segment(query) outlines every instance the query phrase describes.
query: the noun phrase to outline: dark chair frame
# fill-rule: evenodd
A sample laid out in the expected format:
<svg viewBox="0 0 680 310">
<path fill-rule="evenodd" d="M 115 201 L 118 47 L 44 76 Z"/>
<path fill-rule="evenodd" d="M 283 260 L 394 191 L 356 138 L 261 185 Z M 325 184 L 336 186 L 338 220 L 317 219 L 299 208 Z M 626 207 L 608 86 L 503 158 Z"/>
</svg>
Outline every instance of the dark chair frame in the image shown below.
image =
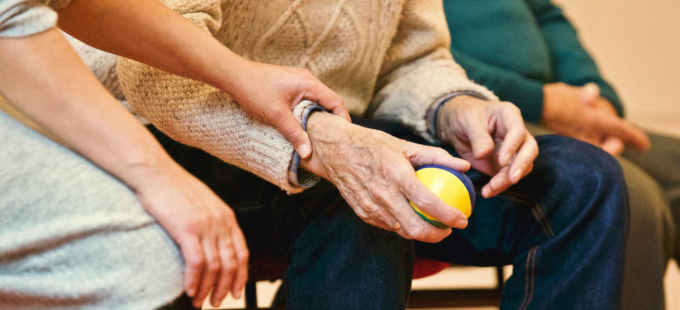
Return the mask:
<svg viewBox="0 0 680 310">
<path fill-rule="evenodd" d="M 504 271 L 501 265 L 496 268 L 496 286 L 492 288 L 449 289 L 421 290 L 413 290 L 410 295 L 408 307 L 412 309 L 433 308 L 479 307 L 499 306 L 501 293 L 504 281 Z M 286 309 L 283 307 L 273 305 L 267 308 L 259 308 L 257 304 L 257 290 L 256 285 L 257 279 L 247 283 L 245 289 L 245 309 Z M 262 280 L 272 281 L 277 280 L 274 278 Z"/>
</svg>

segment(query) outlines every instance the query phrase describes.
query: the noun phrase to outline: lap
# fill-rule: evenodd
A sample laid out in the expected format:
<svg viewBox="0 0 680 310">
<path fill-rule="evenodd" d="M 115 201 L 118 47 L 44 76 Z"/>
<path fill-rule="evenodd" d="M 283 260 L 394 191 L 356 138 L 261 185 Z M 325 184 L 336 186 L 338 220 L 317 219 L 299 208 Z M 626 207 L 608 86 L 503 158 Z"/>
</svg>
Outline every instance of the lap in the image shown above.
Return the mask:
<svg viewBox="0 0 680 310">
<path fill-rule="evenodd" d="M 4 302 L 10 302 L 14 308 L 38 307 L 97 308 L 128 306 L 132 308 L 156 308 L 176 298 L 182 291 L 181 282 L 183 264 L 177 248 L 160 226 L 147 214 L 127 187 L 78 155 L 24 126 L 4 113 L 0 111 L 0 194 L 0 296 L 0 309 Z"/>
</svg>

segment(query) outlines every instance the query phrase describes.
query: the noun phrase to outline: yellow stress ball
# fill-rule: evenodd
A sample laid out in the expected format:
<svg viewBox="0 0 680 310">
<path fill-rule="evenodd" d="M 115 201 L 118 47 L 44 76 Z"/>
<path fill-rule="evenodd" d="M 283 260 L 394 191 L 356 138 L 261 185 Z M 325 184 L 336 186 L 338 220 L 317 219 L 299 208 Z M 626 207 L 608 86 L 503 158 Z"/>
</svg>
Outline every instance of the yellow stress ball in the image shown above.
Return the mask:
<svg viewBox="0 0 680 310">
<path fill-rule="evenodd" d="M 466 175 L 462 173 L 447 167 L 435 165 L 429 165 L 418 168 L 416 172 L 419 179 L 437 196 L 450 206 L 458 209 L 464 213 L 466 217 L 470 216 L 473 210 L 475 202 L 475 195 L 474 188 L 471 181 Z M 447 226 L 428 214 L 422 211 L 411 202 L 411 205 L 419 216 L 429 223 L 439 228 L 449 228 Z"/>
</svg>

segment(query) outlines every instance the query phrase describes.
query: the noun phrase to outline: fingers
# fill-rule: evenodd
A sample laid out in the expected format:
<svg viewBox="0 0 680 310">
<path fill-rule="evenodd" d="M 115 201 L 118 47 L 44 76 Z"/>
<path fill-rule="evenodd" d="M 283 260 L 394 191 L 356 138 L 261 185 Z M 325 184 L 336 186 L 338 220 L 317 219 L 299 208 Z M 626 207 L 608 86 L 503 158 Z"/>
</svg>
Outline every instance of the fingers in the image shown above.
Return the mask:
<svg viewBox="0 0 680 310">
<path fill-rule="evenodd" d="M 433 243 L 439 242 L 452 233 L 451 228 L 442 229 L 434 226 L 421 219 L 412 208 L 410 204 L 402 194 L 391 204 L 390 212 L 402 226 L 396 231 L 398 234 L 406 239 L 412 239 L 424 242 Z"/>
<path fill-rule="evenodd" d="M 272 112 L 267 121 L 279 131 L 293 146 L 301 158 L 307 158 L 312 154 L 311 142 L 309 137 L 292 113 L 286 109 L 281 109 Z"/>
<path fill-rule="evenodd" d="M 473 155 L 476 159 L 482 159 L 489 155 L 493 150 L 495 145 L 493 140 L 486 125 L 486 122 L 481 114 L 468 117 L 467 130 L 467 136 L 472 147 Z"/>
<path fill-rule="evenodd" d="M 525 135 L 523 143 L 520 149 L 512 163 L 510 167 L 509 173 L 510 180 L 512 184 L 516 184 L 521 178 L 530 172 L 529 168 L 538 155 L 539 151 L 537 143 L 534 137 L 529 133 L 525 131 Z"/>
<path fill-rule="evenodd" d="M 225 236 L 221 236 L 218 242 L 221 267 L 219 271 L 216 283 L 211 298 L 211 303 L 213 307 L 218 307 L 226 296 L 231 288 L 232 284 L 232 280 L 237 267 L 236 264 L 236 260 L 230 233 L 226 233 Z"/>
<path fill-rule="evenodd" d="M 205 256 L 205 266 L 203 270 L 196 295 L 193 300 L 194 307 L 199 308 L 202 306 L 203 302 L 213 287 L 221 266 L 219 250 L 218 249 L 218 241 L 216 237 L 204 238 L 202 241 L 202 245 Z"/>
<path fill-rule="evenodd" d="M 406 177 L 402 183 L 403 195 L 422 211 L 430 215 L 439 221 L 450 227 L 462 229 L 467 228 L 468 220 L 464 213 L 454 207 L 448 205 L 427 188 L 414 174 L 412 177 L 407 178 Z"/>
<path fill-rule="evenodd" d="M 389 207 L 395 204 L 394 199 L 396 195 L 390 194 L 389 189 L 384 187 L 374 190 L 356 191 L 356 196 L 349 200 L 360 205 L 355 211 L 360 218 L 369 224 L 386 230 L 394 230 L 393 226 L 399 221 L 387 211 Z"/>
<path fill-rule="evenodd" d="M 527 131 L 522 122 L 522 126 L 516 126 L 510 129 L 506 135 L 498 153 L 499 153 L 498 160 L 500 167 L 503 167 L 509 165 L 513 157 L 515 157 L 516 153 L 526 140 L 527 135 Z"/>
<path fill-rule="evenodd" d="M 414 167 L 417 167 L 429 165 L 438 165 L 448 167 L 463 173 L 470 169 L 470 163 L 463 159 L 451 156 L 448 152 L 441 148 L 419 145 L 411 142 L 403 141 L 403 147 L 409 160 Z"/>
<path fill-rule="evenodd" d="M 641 151 L 648 149 L 650 145 L 649 137 L 645 133 L 630 122 L 624 119 L 619 118 L 615 116 L 609 116 L 601 118 L 601 121 L 596 123 L 595 126 L 598 127 L 605 136 L 612 136 L 621 139 L 625 144 L 630 145 Z"/>
<path fill-rule="evenodd" d="M 311 100 L 316 102 L 320 105 L 328 110 L 332 111 L 332 113 L 341 117 L 350 122 L 351 122 L 350 116 L 344 104 L 342 97 L 337 94 L 321 82 L 317 81 L 317 83 L 308 93 L 305 97 L 305 99 Z"/>
<path fill-rule="evenodd" d="M 178 240 L 185 262 L 184 288 L 189 297 L 194 297 L 198 288 L 198 284 L 200 280 L 204 265 L 204 256 L 201 244 L 198 238 L 194 236 L 188 236 L 181 240 Z"/>
<path fill-rule="evenodd" d="M 622 140 L 615 137 L 606 137 L 600 146 L 602 149 L 608 153 L 613 156 L 617 156 L 621 154 L 626 146 Z"/>
<path fill-rule="evenodd" d="M 481 193 L 484 198 L 491 198 L 504 191 L 512 185 L 509 174 L 510 168 L 509 166 L 504 167 L 495 175 L 492 178 L 482 189 Z"/>
<path fill-rule="evenodd" d="M 244 235 L 238 225 L 234 225 L 231 230 L 231 234 L 236 257 L 237 269 L 231 290 L 233 297 L 237 299 L 241 297 L 241 293 L 246 285 L 248 277 L 248 267 L 250 255 L 247 246 Z"/>
<path fill-rule="evenodd" d="M 581 103 L 595 108 L 597 99 L 600 97 L 600 87 L 596 84 L 591 82 L 587 84 L 582 87 L 579 95 Z"/>
</svg>

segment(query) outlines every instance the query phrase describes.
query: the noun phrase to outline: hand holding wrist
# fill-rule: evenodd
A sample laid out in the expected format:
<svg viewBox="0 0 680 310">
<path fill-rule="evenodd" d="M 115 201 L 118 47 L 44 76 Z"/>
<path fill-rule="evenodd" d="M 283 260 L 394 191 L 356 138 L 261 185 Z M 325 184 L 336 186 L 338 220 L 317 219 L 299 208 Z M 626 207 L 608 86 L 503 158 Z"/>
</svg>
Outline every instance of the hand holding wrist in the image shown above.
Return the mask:
<svg viewBox="0 0 680 310">
<path fill-rule="evenodd" d="M 405 238 L 431 242 L 438 242 L 450 233 L 449 229 L 444 230 L 436 228 L 420 219 L 410 206 L 409 199 L 421 209 L 451 227 L 464 228 L 467 224 L 465 217 L 458 209 L 449 207 L 424 186 L 417 178 L 413 167 L 434 164 L 446 166 L 463 172 L 469 168 L 469 164 L 463 160 L 454 158 L 442 149 L 414 144 L 396 138 L 382 132 L 354 125 L 334 115 L 318 112 L 310 116 L 307 128 L 314 150 L 310 158 L 300 162 L 303 168 L 328 180 L 336 186 L 357 215 L 369 224 L 388 230 L 394 230 Z"/>
</svg>

